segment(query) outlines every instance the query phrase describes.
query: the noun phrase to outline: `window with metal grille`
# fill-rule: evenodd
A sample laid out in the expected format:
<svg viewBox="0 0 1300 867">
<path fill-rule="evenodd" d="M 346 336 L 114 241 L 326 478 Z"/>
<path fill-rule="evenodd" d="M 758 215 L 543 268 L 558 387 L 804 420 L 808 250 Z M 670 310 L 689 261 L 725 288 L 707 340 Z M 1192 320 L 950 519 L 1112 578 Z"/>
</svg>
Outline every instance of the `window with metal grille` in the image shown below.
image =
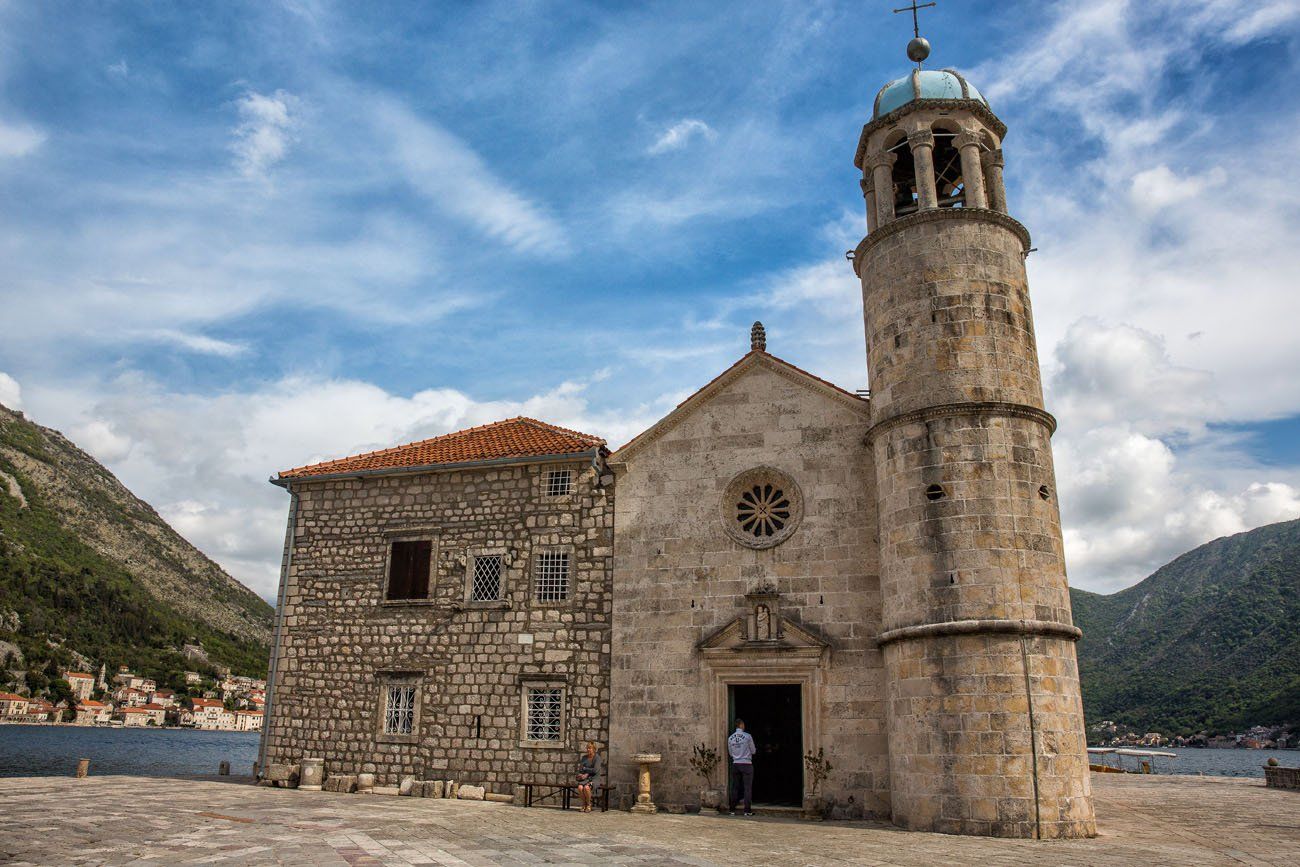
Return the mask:
<svg viewBox="0 0 1300 867">
<path fill-rule="evenodd" d="M 413 733 L 415 706 L 415 685 L 388 685 L 387 692 L 384 722 L 384 734 L 404 735 Z"/>
<path fill-rule="evenodd" d="M 502 599 L 502 555 L 475 556 L 470 599 L 475 602 L 498 601 Z"/>
<path fill-rule="evenodd" d="M 417 541 L 395 541 L 391 543 L 389 563 L 389 572 L 386 599 L 393 600 L 428 599 L 432 543 L 428 540 Z"/>
<path fill-rule="evenodd" d="M 560 496 L 570 494 L 572 489 L 572 470 L 548 470 L 545 479 L 545 490 L 546 496 Z"/>
<path fill-rule="evenodd" d="M 559 601 L 569 598 L 570 580 L 570 556 L 568 551 L 545 551 L 538 554 L 534 574 L 534 595 L 538 601 Z"/>
<path fill-rule="evenodd" d="M 529 687 L 527 692 L 526 727 L 526 740 L 539 741 L 560 741 L 561 734 L 563 689 L 558 687 Z"/>
</svg>

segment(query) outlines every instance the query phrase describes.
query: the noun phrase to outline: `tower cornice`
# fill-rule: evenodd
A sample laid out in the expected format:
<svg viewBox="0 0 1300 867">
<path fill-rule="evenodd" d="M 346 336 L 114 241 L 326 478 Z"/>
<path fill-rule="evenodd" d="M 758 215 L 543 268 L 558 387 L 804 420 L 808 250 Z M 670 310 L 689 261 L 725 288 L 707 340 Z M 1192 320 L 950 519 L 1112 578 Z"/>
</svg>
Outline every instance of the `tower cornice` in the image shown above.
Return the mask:
<svg viewBox="0 0 1300 867">
<path fill-rule="evenodd" d="M 910 227 L 928 222 L 952 220 L 976 220 L 997 224 L 1013 232 L 1021 240 L 1025 253 L 1031 248 L 1031 237 L 1028 230 L 1018 221 L 1004 213 L 986 208 L 928 208 L 894 220 L 878 227 L 863 238 L 854 251 L 853 266 L 856 274 L 861 277 L 861 268 L 867 252 L 880 241 Z"/>
<path fill-rule="evenodd" d="M 1057 425 L 1055 417 L 1041 408 L 1019 403 L 999 401 L 964 401 L 962 402 L 926 407 L 887 417 L 876 422 L 864 435 L 864 442 L 870 443 L 876 436 L 901 425 L 925 422 L 937 418 L 959 415 L 976 415 L 1024 418 L 1039 422 L 1047 429 L 1049 436 L 1055 432 Z"/>
<path fill-rule="evenodd" d="M 913 100 L 886 114 L 872 120 L 863 126 L 854 159 L 854 166 L 862 170 L 868 139 L 873 133 L 880 129 L 895 126 L 904 118 L 913 113 L 924 110 L 958 110 L 969 113 L 982 121 L 1001 139 L 1005 137 L 1007 130 L 1005 125 L 982 101 L 975 99 L 945 99 L 924 98 Z"/>
</svg>

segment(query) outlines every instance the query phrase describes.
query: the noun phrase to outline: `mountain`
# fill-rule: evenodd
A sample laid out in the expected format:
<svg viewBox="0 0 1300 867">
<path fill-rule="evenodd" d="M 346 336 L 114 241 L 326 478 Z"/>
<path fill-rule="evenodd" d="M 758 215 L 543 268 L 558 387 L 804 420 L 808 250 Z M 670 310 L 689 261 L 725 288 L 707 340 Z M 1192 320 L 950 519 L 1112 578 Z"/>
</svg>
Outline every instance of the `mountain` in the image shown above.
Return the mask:
<svg viewBox="0 0 1300 867">
<path fill-rule="evenodd" d="M 1113 720 L 1141 730 L 1168 734 L 1236 731 L 1251 725 L 1300 724 L 1300 520 L 1265 526 L 1252 531 L 1212 541 L 1182 555 L 1133 587 L 1105 596 L 1072 589 L 1075 624 L 1085 633 L 1078 648 L 1085 713 L 1089 721 Z"/>
<path fill-rule="evenodd" d="M 39 683 L 64 666 L 124 665 L 171 685 L 184 669 L 214 672 L 219 666 L 252 676 L 265 676 L 274 609 L 182 538 L 146 503 L 133 495 L 104 467 L 58 432 L 33 423 L 19 413 L 0 406 L 0 689 L 12 669 Z"/>
</svg>

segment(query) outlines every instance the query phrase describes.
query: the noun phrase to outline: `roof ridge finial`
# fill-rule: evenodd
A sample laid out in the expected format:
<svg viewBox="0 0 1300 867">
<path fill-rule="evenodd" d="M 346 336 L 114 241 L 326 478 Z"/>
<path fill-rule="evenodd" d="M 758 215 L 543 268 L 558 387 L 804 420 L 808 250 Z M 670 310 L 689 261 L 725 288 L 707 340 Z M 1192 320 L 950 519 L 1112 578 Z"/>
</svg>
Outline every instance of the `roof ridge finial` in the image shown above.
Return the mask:
<svg viewBox="0 0 1300 867">
<path fill-rule="evenodd" d="M 755 321 L 751 329 L 751 351 L 766 351 L 766 334 L 765 329 L 761 321 Z"/>
<path fill-rule="evenodd" d="M 929 56 L 931 49 L 929 41 L 920 36 L 918 11 L 924 8 L 935 7 L 938 2 L 931 2 L 918 4 L 915 0 L 911 0 L 911 6 L 894 9 L 895 14 L 909 11 L 913 14 L 914 26 L 914 38 L 908 43 L 906 51 L 908 58 L 917 64 L 917 69 L 921 67 L 922 62 Z"/>
</svg>

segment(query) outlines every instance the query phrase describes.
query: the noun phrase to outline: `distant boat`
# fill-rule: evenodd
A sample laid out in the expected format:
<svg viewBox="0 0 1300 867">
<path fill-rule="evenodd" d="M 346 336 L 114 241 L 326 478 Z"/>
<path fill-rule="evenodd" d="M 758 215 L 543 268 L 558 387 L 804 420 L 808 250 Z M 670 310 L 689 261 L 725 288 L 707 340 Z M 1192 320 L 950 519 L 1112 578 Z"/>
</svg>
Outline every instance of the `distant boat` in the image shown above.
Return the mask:
<svg viewBox="0 0 1300 867">
<path fill-rule="evenodd" d="M 1151 774 L 1157 773 L 1157 759 L 1176 759 L 1178 754 L 1171 752 L 1150 750 L 1104 747 L 1089 747 L 1087 751 L 1091 760 L 1094 756 L 1100 759 L 1096 762 L 1090 761 L 1089 767 L 1091 771 L 1102 773 L 1118 773 Z M 1130 768 L 1124 759 L 1134 757 L 1136 766 Z M 1114 763 L 1108 761 L 1113 755 Z"/>
</svg>

